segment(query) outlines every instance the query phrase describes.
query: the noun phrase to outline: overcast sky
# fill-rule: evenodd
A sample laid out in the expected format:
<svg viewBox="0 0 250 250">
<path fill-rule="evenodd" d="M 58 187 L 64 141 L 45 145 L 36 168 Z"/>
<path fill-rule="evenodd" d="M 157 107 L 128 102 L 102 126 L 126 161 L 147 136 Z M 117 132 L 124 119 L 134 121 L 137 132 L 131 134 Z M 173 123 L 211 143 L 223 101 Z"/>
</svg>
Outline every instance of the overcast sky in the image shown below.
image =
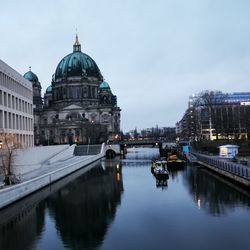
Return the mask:
<svg viewBox="0 0 250 250">
<path fill-rule="evenodd" d="M 92 57 L 99 67 L 105 79 L 118 99 L 118 104 L 121 108 L 121 128 L 125 132 L 135 128 L 139 129 L 160 126 L 174 126 L 182 117 L 187 107 L 188 97 L 203 90 L 219 90 L 225 92 L 250 92 L 250 0 L 119 0 L 40 0 L 25 0 L 19 1 L 1 1 L 0 16 L 0 58 L 23 75 L 32 65 L 32 70 L 38 77 L 44 92 L 51 83 L 52 76 L 60 60 L 66 55 L 72 52 L 72 46 L 75 38 L 76 28 L 82 47 L 82 51 Z"/>
</svg>

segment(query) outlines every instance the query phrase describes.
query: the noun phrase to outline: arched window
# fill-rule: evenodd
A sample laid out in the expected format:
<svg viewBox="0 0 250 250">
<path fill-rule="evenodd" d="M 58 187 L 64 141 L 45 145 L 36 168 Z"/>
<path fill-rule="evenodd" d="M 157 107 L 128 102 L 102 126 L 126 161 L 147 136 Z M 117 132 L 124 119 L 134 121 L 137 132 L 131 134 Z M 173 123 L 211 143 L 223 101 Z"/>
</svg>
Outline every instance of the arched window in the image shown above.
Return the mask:
<svg viewBox="0 0 250 250">
<path fill-rule="evenodd" d="M 67 113 L 66 119 L 68 120 L 72 120 L 72 121 L 76 120 L 80 120 L 81 119 L 81 115 L 77 112 L 72 112 L 68 114 Z"/>
</svg>

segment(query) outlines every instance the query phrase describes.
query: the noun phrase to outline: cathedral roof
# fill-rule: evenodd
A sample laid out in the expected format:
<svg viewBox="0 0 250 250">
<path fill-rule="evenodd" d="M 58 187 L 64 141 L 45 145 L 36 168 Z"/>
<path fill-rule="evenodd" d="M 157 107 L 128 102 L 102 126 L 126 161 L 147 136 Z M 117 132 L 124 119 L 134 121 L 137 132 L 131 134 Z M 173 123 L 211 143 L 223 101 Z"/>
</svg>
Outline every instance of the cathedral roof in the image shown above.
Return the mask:
<svg viewBox="0 0 250 250">
<path fill-rule="evenodd" d="M 79 42 L 77 34 L 76 36 L 76 40 L 73 46 L 73 53 L 71 53 L 65 56 L 59 63 L 56 69 L 55 76 L 55 80 L 66 77 L 82 76 L 83 77 L 94 77 L 98 78 L 101 82 L 103 78 L 99 69 L 97 65 L 93 59 L 89 56 L 81 51 L 81 45 Z"/>
<path fill-rule="evenodd" d="M 52 93 L 52 86 L 50 86 L 52 85 L 48 86 L 46 90 L 46 94 L 51 93 Z"/>
<path fill-rule="evenodd" d="M 34 83 L 38 83 L 39 81 L 37 75 L 32 72 L 30 67 L 30 70 L 24 74 L 24 78 L 25 78 L 30 81 Z"/>
<path fill-rule="evenodd" d="M 102 89 L 109 89 L 110 87 L 108 83 L 104 81 L 104 82 L 101 83 L 99 88 Z"/>
</svg>

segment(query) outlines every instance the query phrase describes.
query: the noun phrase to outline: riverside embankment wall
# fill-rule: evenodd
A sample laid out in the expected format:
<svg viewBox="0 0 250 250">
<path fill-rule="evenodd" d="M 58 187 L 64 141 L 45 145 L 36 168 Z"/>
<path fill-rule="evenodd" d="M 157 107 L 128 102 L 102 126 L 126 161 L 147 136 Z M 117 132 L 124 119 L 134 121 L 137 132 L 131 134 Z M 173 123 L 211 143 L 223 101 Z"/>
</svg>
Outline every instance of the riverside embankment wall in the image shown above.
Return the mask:
<svg viewBox="0 0 250 250">
<path fill-rule="evenodd" d="M 192 152 L 191 154 L 195 156 L 196 158 L 196 162 L 220 174 L 221 175 L 226 177 L 248 188 L 250 188 L 250 167 L 237 163 L 228 161 L 224 159 L 220 159 L 215 157 L 201 154 L 200 153 Z"/>
<path fill-rule="evenodd" d="M 86 167 L 92 163 L 104 157 L 104 153 L 102 151 L 99 155 L 85 156 L 80 157 L 76 156 L 72 157 L 72 161 L 65 166 L 61 162 L 57 169 L 35 177 L 31 179 L 15 185 L 6 187 L 0 190 L 0 209 L 28 195 L 66 176 L 84 167 Z"/>
</svg>

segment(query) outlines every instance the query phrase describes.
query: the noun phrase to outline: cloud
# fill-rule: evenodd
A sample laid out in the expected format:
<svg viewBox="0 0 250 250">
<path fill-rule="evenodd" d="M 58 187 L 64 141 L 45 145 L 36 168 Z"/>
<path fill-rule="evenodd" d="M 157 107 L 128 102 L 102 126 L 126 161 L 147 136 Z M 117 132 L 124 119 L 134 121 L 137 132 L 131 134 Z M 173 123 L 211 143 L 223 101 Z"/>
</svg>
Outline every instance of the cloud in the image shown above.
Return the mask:
<svg viewBox="0 0 250 250">
<path fill-rule="evenodd" d="M 151 127 L 156 125 L 163 126 L 173 126 L 184 114 L 189 96 L 205 89 L 214 89 L 226 92 L 249 91 L 250 18 L 248 13 L 250 2 L 246 0 L 237 2 L 230 0 L 209 0 L 199 1 L 171 0 L 145 1 L 140 0 L 116 1 L 112 0 L 102 1 L 95 0 L 91 1 L 72 1 L 60 0 L 50 1 L 46 0 L 38 2 L 26 0 L 20 1 L 2 2 L 0 12 L 1 32 L 0 51 L 1 59 L 23 74 L 28 70 L 28 66 L 32 64 L 32 69 L 38 76 L 44 91 L 50 83 L 52 75 L 55 71 L 57 65 L 64 56 L 72 52 L 76 27 L 82 46 L 82 51 L 92 57 L 98 65 L 103 75 L 110 85 L 114 94 L 118 96 L 118 103 L 122 110 L 122 128 L 124 132 L 131 129 Z"/>
</svg>

